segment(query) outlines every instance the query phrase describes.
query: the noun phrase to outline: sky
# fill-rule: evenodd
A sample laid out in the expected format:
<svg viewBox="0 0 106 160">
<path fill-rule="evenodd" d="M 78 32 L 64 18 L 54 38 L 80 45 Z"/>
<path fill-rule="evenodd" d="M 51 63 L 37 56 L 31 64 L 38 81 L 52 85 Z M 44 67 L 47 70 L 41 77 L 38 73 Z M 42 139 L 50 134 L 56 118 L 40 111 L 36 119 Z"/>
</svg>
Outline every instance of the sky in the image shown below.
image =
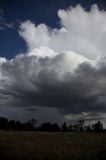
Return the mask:
<svg viewBox="0 0 106 160">
<path fill-rule="evenodd" d="M 101 119 L 106 127 L 106 10 L 106 2 L 101 0 L 44 0 L 23 0 L 19 1 L 9 0 L 0 0 L 0 115 L 12 119 L 26 121 L 32 118 L 37 119 L 39 124 L 43 122 L 47 122 L 49 121 L 53 123 L 57 122 L 60 124 L 65 121 L 69 123 L 83 118 L 88 124 Z"/>
</svg>

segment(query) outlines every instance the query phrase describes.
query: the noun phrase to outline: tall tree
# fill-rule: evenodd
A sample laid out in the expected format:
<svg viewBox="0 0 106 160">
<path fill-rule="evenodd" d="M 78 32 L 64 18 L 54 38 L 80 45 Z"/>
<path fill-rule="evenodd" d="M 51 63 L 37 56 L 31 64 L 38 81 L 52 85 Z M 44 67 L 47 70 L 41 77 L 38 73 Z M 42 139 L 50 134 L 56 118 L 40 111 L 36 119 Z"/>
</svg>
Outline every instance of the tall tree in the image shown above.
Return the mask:
<svg viewBox="0 0 106 160">
<path fill-rule="evenodd" d="M 67 131 L 67 126 L 66 122 L 64 122 L 61 127 L 62 127 L 62 131 L 65 132 Z"/>
<path fill-rule="evenodd" d="M 101 121 L 98 121 L 98 122 L 93 125 L 92 124 L 93 131 L 98 132 L 104 131 L 103 130 L 103 125 Z"/>
</svg>

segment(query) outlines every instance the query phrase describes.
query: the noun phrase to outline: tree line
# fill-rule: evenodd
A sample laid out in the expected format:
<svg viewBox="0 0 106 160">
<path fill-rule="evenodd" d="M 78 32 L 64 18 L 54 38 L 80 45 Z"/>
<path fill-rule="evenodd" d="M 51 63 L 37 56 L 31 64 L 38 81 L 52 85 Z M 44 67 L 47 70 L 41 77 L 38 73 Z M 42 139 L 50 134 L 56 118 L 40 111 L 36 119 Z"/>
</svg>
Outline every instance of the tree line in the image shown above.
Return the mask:
<svg viewBox="0 0 106 160">
<path fill-rule="evenodd" d="M 14 130 L 25 131 L 37 131 L 54 132 L 85 132 L 83 131 L 92 132 L 101 132 L 105 131 L 105 130 L 101 121 L 97 121 L 97 122 L 91 125 L 85 125 L 85 121 L 83 120 L 78 120 L 77 123 L 74 124 L 70 124 L 68 127 L 65 121 L 60 127 L 57 123 L 55 123 L 53 124 L 49 122 L 45 123 L 43 123 L 39 126 L 37 126 L 37 120 L 35 119 L 30 119 L 29 121 L 25 122 L 18 121 L 12 120 L 8 120 L 8 119 L 4 117 L 0 117 L 0 130 L 11 130 L 16 131 Z"/>
</svg>

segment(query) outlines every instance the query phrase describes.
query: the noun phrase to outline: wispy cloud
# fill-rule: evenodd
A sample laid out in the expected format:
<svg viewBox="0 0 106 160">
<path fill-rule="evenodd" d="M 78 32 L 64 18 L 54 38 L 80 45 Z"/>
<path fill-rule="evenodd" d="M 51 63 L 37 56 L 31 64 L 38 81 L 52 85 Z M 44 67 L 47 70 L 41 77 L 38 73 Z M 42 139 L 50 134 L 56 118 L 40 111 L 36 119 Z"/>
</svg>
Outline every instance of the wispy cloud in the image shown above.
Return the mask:
<svg viewBox="0 0 106 160">
<path fill-rule="evenodd" d="M 5 30 L 3 29 L 12 28 L 10 29 L 14 28 L 14 26 L 13 22 L 8 22 L 4 16 L 4 13 L 2 9 L 0 9 L 0 30 Z"/>
</svg>

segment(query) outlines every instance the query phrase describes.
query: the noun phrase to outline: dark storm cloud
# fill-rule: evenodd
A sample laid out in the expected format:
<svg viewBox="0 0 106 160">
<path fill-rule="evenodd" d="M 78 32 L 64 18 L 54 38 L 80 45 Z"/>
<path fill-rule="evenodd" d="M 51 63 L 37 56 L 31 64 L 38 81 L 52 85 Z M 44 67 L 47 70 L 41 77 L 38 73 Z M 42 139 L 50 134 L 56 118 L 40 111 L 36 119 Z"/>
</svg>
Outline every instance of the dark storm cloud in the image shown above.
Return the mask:
<svg viewBox="0 0 106 160">
<path fill-rule="evenodd" d="M 0 81 L 2 87 L 0 89 L 0 104 L 6 106 L 8 105 L 13 107 L 20 106 L 25 107 L 36 106 L 53 107 L 58 109 L 62 112 L 66 114 L 72 113 L 91 112 L 106 112 L 106 106 L 105 108 L 106 102 L 106 72 L 105 67 L 106 69 L 105 59 L 100 60 L 97 66 L 94 66 L 88 62 L 80 64 L 73 72 L 66 71 L 64 72 L 59 64 L 63 63 L 66 55 L 58 55 L 52 58 L 44 57 L 46 58 L 39 58 L 35 56 L 20 56 L 16 57 L 13 61 L 8 61 L 1 65 L 2 81 Z M 62 65 L 64 66 L 64 62 Z"/>
</svg>

